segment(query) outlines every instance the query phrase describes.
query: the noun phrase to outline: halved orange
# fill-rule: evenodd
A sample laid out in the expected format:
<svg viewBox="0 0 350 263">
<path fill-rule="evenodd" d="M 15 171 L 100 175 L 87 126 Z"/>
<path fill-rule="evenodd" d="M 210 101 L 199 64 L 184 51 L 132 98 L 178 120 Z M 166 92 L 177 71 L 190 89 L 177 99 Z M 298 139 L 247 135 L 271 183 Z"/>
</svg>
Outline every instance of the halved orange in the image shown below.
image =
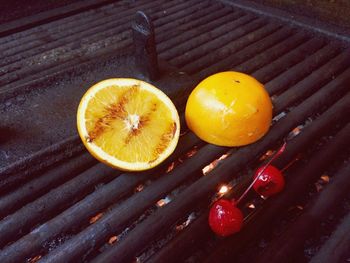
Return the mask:
<svg viewBox="0 0 350 263">
<path fill-rule="evenodd" d="M 170 99 L 160 90 L 148 83 L 140 80 L 128 78 L 116 78 L 104 80 L 96 84 L 89 89 L 82 98 L 78 108 L 77 117 L 77 125 L 79 134 L 84 144 L 88 150 L 94 157 L 108 165 L 122 170 L 131 171 L 137 171 L 146 170 L 154 167 L 166 159 L 174 150 L 178 142 L 180 131 L 179 117 L 176 108 Z"/>
<path fill-rule="evenodd" d="M 186 105 L 185 116 L 187 125 L 198 137 L 207 142 L 222 146 L 228 146 L 232 147 L 246 145 L 255 142 L 264 136 L 270 128 L 272 116 L 272 103 L 269 95 L 262 84 L 252 77 L 246 74 L 238 72 L 229 71 L 214 74 L 201 81 L 192 92 L 189 97 Z"/>
</svg>

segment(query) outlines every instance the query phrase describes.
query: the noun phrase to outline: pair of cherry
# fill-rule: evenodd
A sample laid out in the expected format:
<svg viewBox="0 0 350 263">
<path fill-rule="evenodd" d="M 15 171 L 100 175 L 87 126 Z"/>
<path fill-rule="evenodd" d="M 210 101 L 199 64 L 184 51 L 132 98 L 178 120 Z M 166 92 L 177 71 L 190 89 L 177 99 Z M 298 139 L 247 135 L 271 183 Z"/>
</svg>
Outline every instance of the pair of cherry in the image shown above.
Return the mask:
<svg viewBox="0 0 350 263">
<path fill-rule="evenodd" d="M 270 164 L 271 162 L 283 153 L 286 147 L 286 143 L 284 143 L 275 155 L 271 158 L 267 164 L 261 167 L 256 171 L 252 182 L 238 200 L 234 200 L 220 199 L 213 204 L 209 213 L 209 224 L 213 232 L 221 236 L 227 236 L 239 232 L 243 225 L 243 214 L 237 206 L 240 202 L 247 194 L 252 187 L 260 196 L 269 197 L 275 195 L 283 190 L 285 183 L 284 176 L 282 175 L 282 171 Z"/>
</svg>

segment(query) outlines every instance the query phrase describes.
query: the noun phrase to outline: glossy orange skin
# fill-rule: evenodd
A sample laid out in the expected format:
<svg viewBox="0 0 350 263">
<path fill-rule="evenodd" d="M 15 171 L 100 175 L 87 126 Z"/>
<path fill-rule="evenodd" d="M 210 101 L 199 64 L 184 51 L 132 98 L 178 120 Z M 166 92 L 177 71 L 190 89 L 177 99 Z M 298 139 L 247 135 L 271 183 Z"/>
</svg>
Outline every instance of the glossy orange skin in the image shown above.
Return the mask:
<svg viewBox="0 0 350 263">
<path fill-rule="evenodd" d="M 249 144 L 258 140 L 266 134 L 270 127 L 272 116 L 272 104 L 270 98 L 263 85 L 255 79 L 247 74 L 229 71 L 231 72 L 223 72 L 212 75 L 200 82 L 190 95 L 187 102 L 185 116 L 188 127 L 200 138 L 206 142 L 221 146 L 240 146 Z"/>
</svg>

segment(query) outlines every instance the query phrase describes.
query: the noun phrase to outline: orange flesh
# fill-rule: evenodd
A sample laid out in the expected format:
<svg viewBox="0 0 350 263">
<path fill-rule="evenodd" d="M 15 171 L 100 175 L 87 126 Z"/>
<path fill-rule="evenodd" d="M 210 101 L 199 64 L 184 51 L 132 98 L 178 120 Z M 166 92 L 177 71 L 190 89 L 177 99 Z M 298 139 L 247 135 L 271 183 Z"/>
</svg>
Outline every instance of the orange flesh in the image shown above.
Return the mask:
<svg viewBox="0 0 350 263">
<path fill-rule="evenodd" d="M 89 101 L 87 109 L 85 113 L 85 123 L 88 136 L 85 138 L 87 143 L 93 143 L 110 155 L 122 161 L 129 162 L 153 162 L 161 155 L 174 138 L 177 126 L 167 105 L 154 94 L 147 90 L 141 88 L 137 85 L 129 86 L 120 86 L 112 85 L 98 91 L 93 98 Z"/>
</svg>

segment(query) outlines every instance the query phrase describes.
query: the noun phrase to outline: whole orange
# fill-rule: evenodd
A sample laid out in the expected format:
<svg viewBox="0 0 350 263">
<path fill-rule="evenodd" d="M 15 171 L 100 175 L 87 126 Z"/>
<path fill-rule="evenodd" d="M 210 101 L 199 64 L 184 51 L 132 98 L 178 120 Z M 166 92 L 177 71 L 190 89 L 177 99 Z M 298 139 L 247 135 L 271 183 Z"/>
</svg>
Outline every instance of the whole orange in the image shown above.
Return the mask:
<svg viewBox="0 0 350 263">
<path fill-rule="evenodd" d="M 262 84 L 252 77 L 246 74 L 237 72 L 225 72 L 217 73 L 208 77 L 199 83 L 192 92 L 189 97 L 186 106 L 185 116 L 188 127 L 200 138 L 209 143 L 222 146 L 238 146 L 250 144 L 258 140 L 266 134 L 270 127 L 272 116 L 272 104 L 269 96 Z"/>
</svg>

